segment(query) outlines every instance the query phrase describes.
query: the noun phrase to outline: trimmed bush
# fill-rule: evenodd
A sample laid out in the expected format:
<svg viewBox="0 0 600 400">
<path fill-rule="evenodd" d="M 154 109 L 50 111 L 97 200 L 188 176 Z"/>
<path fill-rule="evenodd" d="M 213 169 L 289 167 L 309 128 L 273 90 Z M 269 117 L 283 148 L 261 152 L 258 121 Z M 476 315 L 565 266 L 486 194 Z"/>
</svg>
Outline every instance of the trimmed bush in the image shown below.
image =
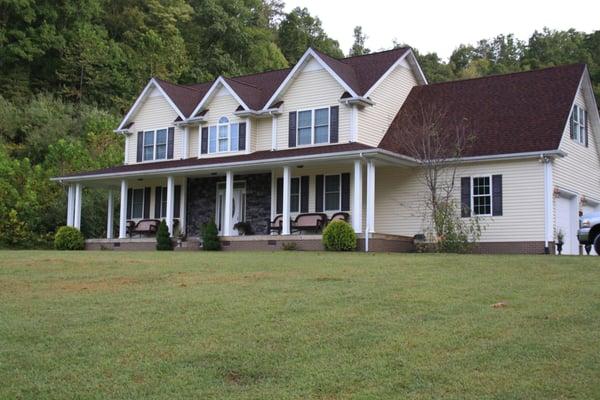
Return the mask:
<svg viewBox="0 0 600 400">
<path fill-rule="evenodd" d="M 203 225 L 202 229 L 203 245 L 203 250 L 213 251 L 220 250 L 221 248 L 220 240 L 218 234 L 218 229 L 214 221 L 211 220 L 209 223 Z"/>
<path fill-rule="evenodd" d="M 351 251 L 356 249 L 356 241 L 357 240 L 355 232 L 349 224 L 343 221 L 333 221 L 328 224 L 323 232 L 323 244 L 327 250 L 336 251 Z"/>
<path fill-rule="evenodd" d="M 85 247 L 85 240 L 83 234 L 77 229 L 73 227 L 65 226 L 61 226 L 57 231 L 55 235 L 54 241 L 54 245 L 55 249 L 60 250 L 83 250 Z"/>
<path fill-rule="evenodd" d="M 160 251 L 166 251 L 173 250 L 173 243 L 171 239 L 169 234 L 168 227 L 165 220 L 162 220 L 159 225 L 156 236 L 157 246 L 156 244 L 156 249 Z"/>
</svg>

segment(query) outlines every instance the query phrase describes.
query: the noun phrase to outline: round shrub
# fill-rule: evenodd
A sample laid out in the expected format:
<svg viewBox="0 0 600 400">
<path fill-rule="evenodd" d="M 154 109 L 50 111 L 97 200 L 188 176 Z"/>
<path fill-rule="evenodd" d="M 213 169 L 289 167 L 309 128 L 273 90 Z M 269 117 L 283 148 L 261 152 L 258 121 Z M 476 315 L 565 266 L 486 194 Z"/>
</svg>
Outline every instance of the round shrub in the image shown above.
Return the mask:
<svg viewBox="0 0 600 400">
<path fill-rule="evenodd" d="M 83 234 L 77 229 L 73 227 L 65 226 L 61 226 L 58 230 L 55 235 L 54 242 L 55 249 L 60 250 L 83 250 L 85 247 L 85 240 Z"/>
<path fill-rule="evenodd" d="M 355 232 L 349 224 L 343 221 L 333 221 L 328 224 L 323 232 L 323 244 L 327 250 L 338 251 L 351 251 L 356 249 L 356 241 L 357 240 Z"/>
</svg>

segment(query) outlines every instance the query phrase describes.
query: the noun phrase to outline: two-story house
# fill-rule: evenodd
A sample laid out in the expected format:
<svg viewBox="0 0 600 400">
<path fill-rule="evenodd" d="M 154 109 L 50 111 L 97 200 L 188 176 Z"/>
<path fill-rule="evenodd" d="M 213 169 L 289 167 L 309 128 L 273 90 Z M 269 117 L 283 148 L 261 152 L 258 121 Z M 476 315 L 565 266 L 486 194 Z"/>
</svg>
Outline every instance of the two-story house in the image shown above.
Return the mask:
<svg viewBox="0 0 600 400">
<path fill-rule="evenodd" d="M 321 248 L 319 235 L 294 235 L 291 220 L 301 213 L 348 213 L 350 223 L 359 236 L 359 248 L 373 250 L 410 250 L 412 237 L 426 229 L 422 204 L 427 193 L 419 176 L 419 164 L 403 146 L 398 133 L 421 103 L 440 105 L 453 119 L 469 119 L 475 128 L 475 144 L 458 160 L 456 200 L 463 205 L 462 218 L 479 218 L 484 225 L 479 251 L 538 253 L 552 251 L 557 231 L 565 233 L 565 253 L 579 253 L 575 235 L 579 213 L 600 207 L 599 115 L 586 66 L 572 65 L 527 72 L 435 84 L 428 84 L 410 48 L 398 48 L 393 50 L 337 60 L 310 48 L 293 68 L 236 77 L 220 77 L 209 83 L 182 86 L 152 78 L 115 131 L 125 136 L 124 165 L 55 178 L 68 186 L 67 224 L 80 228 L 82 186 L 109 190 L 107 239 L 88 242 L 88 246 L 132 248 L 137 240 L 127 238 L 127 223 L 147 219 L 165 219 L 170 231 L 197 238 L 200 225 L 214 219 L 226 248 L 278 248 L 282 240 L 300 242 L 300 248 Z M 113 192 L 120 192 L 118 236 L 113 238 Z M 235 223 L 247 221 L 258 235 L 251 237 L 236 237 Z M 267 223 L 278 215 L 283 215 L 281 235 L 267 235 Z"/>
</svg>

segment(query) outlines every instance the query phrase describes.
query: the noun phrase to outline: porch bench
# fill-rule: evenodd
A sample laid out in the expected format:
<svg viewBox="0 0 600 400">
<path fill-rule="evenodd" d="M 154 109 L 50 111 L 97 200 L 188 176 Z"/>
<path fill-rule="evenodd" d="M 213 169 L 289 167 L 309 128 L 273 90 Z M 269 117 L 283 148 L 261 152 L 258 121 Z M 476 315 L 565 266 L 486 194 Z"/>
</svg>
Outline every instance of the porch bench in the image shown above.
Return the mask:
<svg viewBox="0 0 600 400">
<path fill-rule="evenodd" d="M 297 215 L 296 219 L 292 222 L 291 227 L 291 232 L 308 231 L 315 232 L 315 233 L 319 232 L 324 228 L 327 223 L 327 215 L 323 213 L 305 213 Z"/>
<path fill-rule="evenodd" d="M 142 219 L 136 223 L 133 221 L 128 221 L 128 225 L 129 235 L 131 237 L 135 234 L 139 234 L 140 236 L 143 234 L 149 235 L 157 232 L 160 221 L 155 219 Z"/>
</svg>

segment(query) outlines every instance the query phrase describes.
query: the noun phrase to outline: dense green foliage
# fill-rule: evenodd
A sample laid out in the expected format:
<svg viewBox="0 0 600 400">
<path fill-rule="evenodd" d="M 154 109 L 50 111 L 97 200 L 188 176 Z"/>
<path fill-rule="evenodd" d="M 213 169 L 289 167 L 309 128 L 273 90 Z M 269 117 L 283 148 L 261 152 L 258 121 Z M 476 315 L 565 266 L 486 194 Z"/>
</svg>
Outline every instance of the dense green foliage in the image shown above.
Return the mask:
<svg viewBox="0 0 600 400">
<path fill-rule="evenodd" d="M 479 400 L 484 399 L 597 399 L 600 392 L 600 308 L 598 304 L 600 257 L 511 256 L 305 252 L 122 252 L 108 251 L 67 253 L 0 251 L 0 349 L 0 399 L 69 399 L 226 399 L 230 400 L 273 399 Z M 502 309 L 491 307 L 500 301 L 508 305 Z"/>
<path fill-rule="evenodd" d="M 152 75 L 181 83 L 203 82 L 222 74 L 229 76 L 291 66 L 311 46 L 335 57 L 344 56 L 338 42 L 327 35 L 320 20 L 305 8 L 296 8 L 284 14 L 282 0 L 65 0 L 58 3 L 50 0 L 25 1 L 9 0 L 0 3 L 0 192 L 0 247 L 35 247 L 50 244 L 56 227 L 64 224 L 66 213 L 66 189 L 49 179 L 54 176 L 120 164 L 123 158 L 123 137 L 112 133 L 120 118 Z M 446 63 L 434 53 L 423 54 L 415 52 L 430 83 L 577 62 L 588 62 L 595 86 L 595 93 L 600 95 L 600 32 L 554 31 L 545 29 L 532 35 L 526 43 L 504 34 L 472 45 L 460 45 Z M 106 191 L 84 189 L 81 232 L 87 237 L 103 237 L 106 224 Z M 368 53 L 365 43 L 367 36 L 360 27 L 355 27 L 352 54 Z"/>
<path fill-rule="evenodd" d="M 83 235 L 77 228 L 66 226 L 61 226 L 57 231 L 54 238 L 54 245 L 55 249 L 60 250 L 83 250 L 85 247 L 85 241 Z"/>
<path fill-rule="evenodd" d="M 202 250 L 215 251 L 221 249 L 221 245 L 218 233 L 218 229 L 214 221 L 210 221 L 202 226 Z"/>
<path fill-rule="evenodd" d="M 158 250 L 165 251 L 173 250 L 173 242 L 172 242 L 166 221 L 163 219 L 160 223 L 156 235 L 156 242 L 157 240 L 156 249 Z"/>
<path fill-rule="evenodd" d="M 332 251 L 351 251 L 356 249 L 357 241 L 356 235 L 352 227 L 344 221 L 338 221 L 340 220 L 330 222 L 323 231 L 322 239 L 325 249 Z"/>
</svg>

